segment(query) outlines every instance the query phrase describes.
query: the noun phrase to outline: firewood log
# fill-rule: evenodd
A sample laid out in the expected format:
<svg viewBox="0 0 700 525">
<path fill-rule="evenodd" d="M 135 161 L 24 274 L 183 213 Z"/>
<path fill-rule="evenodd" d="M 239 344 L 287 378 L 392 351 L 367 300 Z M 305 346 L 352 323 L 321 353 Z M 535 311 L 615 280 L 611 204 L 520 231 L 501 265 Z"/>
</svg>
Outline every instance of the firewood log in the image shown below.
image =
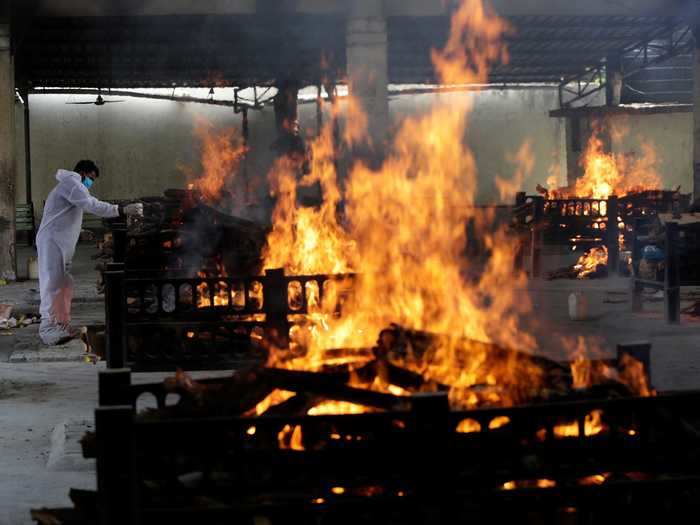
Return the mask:
<svg viewBox="0 0 700 525">
<path fill-rule="evenodd" d="M 157 416 L 180 416 L 201 414 L 214 415 L 240 415 L 254 407 L 268 395 L 274 389 L 256 367 L 251 367 L 234 373 L 231 377 L 195 380 L 179 369 L 174 377 L 166 378 L 163 385 L 167 392 L 177 393 L 181 396 L 180 401 L 177 405 L 169 407 L 165 411 L 161 410 L 146 414 L 146 417 Z"/>
<path fill-rule="evenodd" d="M 344 401 L 366 406 L 390 410 L 400 410 L 406 408 L 405 399 L 397 396 L 349 386 L 338 381 L 336 377 L 325 375 L 321 373 L 305 372 L 281 369 L 265 368 L 263 374 L 269 383 L 276 388 L 290 391 L 315 394 L 331 400 Z"/>
<path fill-rule="evenodd" d="M 267 409 L 263 415 L 268 416 L 289 416 L 306 414 L 312 407 L 323 401 L 323 397 L 302 393 L 294 396 L 282 402 Z"/>
</svg>

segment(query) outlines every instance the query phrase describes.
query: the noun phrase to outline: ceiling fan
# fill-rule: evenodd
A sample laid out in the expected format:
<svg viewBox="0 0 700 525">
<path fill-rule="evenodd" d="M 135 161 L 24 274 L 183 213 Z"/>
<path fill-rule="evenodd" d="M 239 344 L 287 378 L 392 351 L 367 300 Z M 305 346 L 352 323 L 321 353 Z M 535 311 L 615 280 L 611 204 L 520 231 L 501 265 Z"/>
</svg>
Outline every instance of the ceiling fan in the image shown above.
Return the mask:
<svg viewBox="0 0 700 525">
<path fill-rule="evenodd" d="M 96 100 L 91 102 L 66 102 L 66 104 L 77 105 L 90 105 L 90 104 L 98 106 L 102 106 L 109 103 L 115 103 L 124 102 L 124 100 L 106 100 L 102 97 L 101 93 L 98 93 Z"/>
</svg>

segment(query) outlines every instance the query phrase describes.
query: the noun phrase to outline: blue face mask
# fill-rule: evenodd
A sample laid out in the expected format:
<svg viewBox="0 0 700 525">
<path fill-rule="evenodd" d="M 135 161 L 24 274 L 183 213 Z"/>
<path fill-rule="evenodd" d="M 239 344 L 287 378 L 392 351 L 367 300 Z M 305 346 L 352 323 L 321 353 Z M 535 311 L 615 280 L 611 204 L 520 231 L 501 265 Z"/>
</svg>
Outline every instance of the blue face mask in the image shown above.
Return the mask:
<svg viewBox="0 0 700 525">
<path fill-rule="evenodd" d="M 94 181 L 90 178 L 86 176 L 82 182 L 85 187 L 89 189 L 93 184 Z"/>
</svg>

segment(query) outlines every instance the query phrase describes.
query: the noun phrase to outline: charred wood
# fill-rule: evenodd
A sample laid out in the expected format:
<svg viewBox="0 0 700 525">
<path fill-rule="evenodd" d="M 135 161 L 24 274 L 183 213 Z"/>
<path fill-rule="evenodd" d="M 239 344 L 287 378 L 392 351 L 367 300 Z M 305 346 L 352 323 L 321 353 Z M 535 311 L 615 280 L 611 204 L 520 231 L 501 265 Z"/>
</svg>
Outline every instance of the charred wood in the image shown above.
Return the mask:
<svg viewBox="0 0 700 525">
<path fill-rule="evenodd" d="M 405 400 L 398 396 L 349 386 L 339 381 L 337 377 L 317 373 L 271 368 L 266 368 L 263 373 L 270 384 L 279 389 L 297 392 L 304 392 L 314 394 L 331 400 L 344 401 L 365 406 L 389 410 L 400 410 L 405 408 Z"/>
</svg>

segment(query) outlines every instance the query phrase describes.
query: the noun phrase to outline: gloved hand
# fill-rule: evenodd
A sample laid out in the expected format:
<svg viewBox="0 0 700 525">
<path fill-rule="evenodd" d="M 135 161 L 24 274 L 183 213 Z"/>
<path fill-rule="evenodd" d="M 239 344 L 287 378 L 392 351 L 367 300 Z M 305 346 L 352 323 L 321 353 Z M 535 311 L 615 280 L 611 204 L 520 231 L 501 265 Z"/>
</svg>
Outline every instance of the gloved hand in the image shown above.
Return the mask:
<svg viewBox="0 0 700 525">
<path fill-rule="evenodd" d="M 123 211 L 126 216 L 136 216 L 143 217 L 143 203 L 132 203 L 124 206 Z"/>
</svg>

